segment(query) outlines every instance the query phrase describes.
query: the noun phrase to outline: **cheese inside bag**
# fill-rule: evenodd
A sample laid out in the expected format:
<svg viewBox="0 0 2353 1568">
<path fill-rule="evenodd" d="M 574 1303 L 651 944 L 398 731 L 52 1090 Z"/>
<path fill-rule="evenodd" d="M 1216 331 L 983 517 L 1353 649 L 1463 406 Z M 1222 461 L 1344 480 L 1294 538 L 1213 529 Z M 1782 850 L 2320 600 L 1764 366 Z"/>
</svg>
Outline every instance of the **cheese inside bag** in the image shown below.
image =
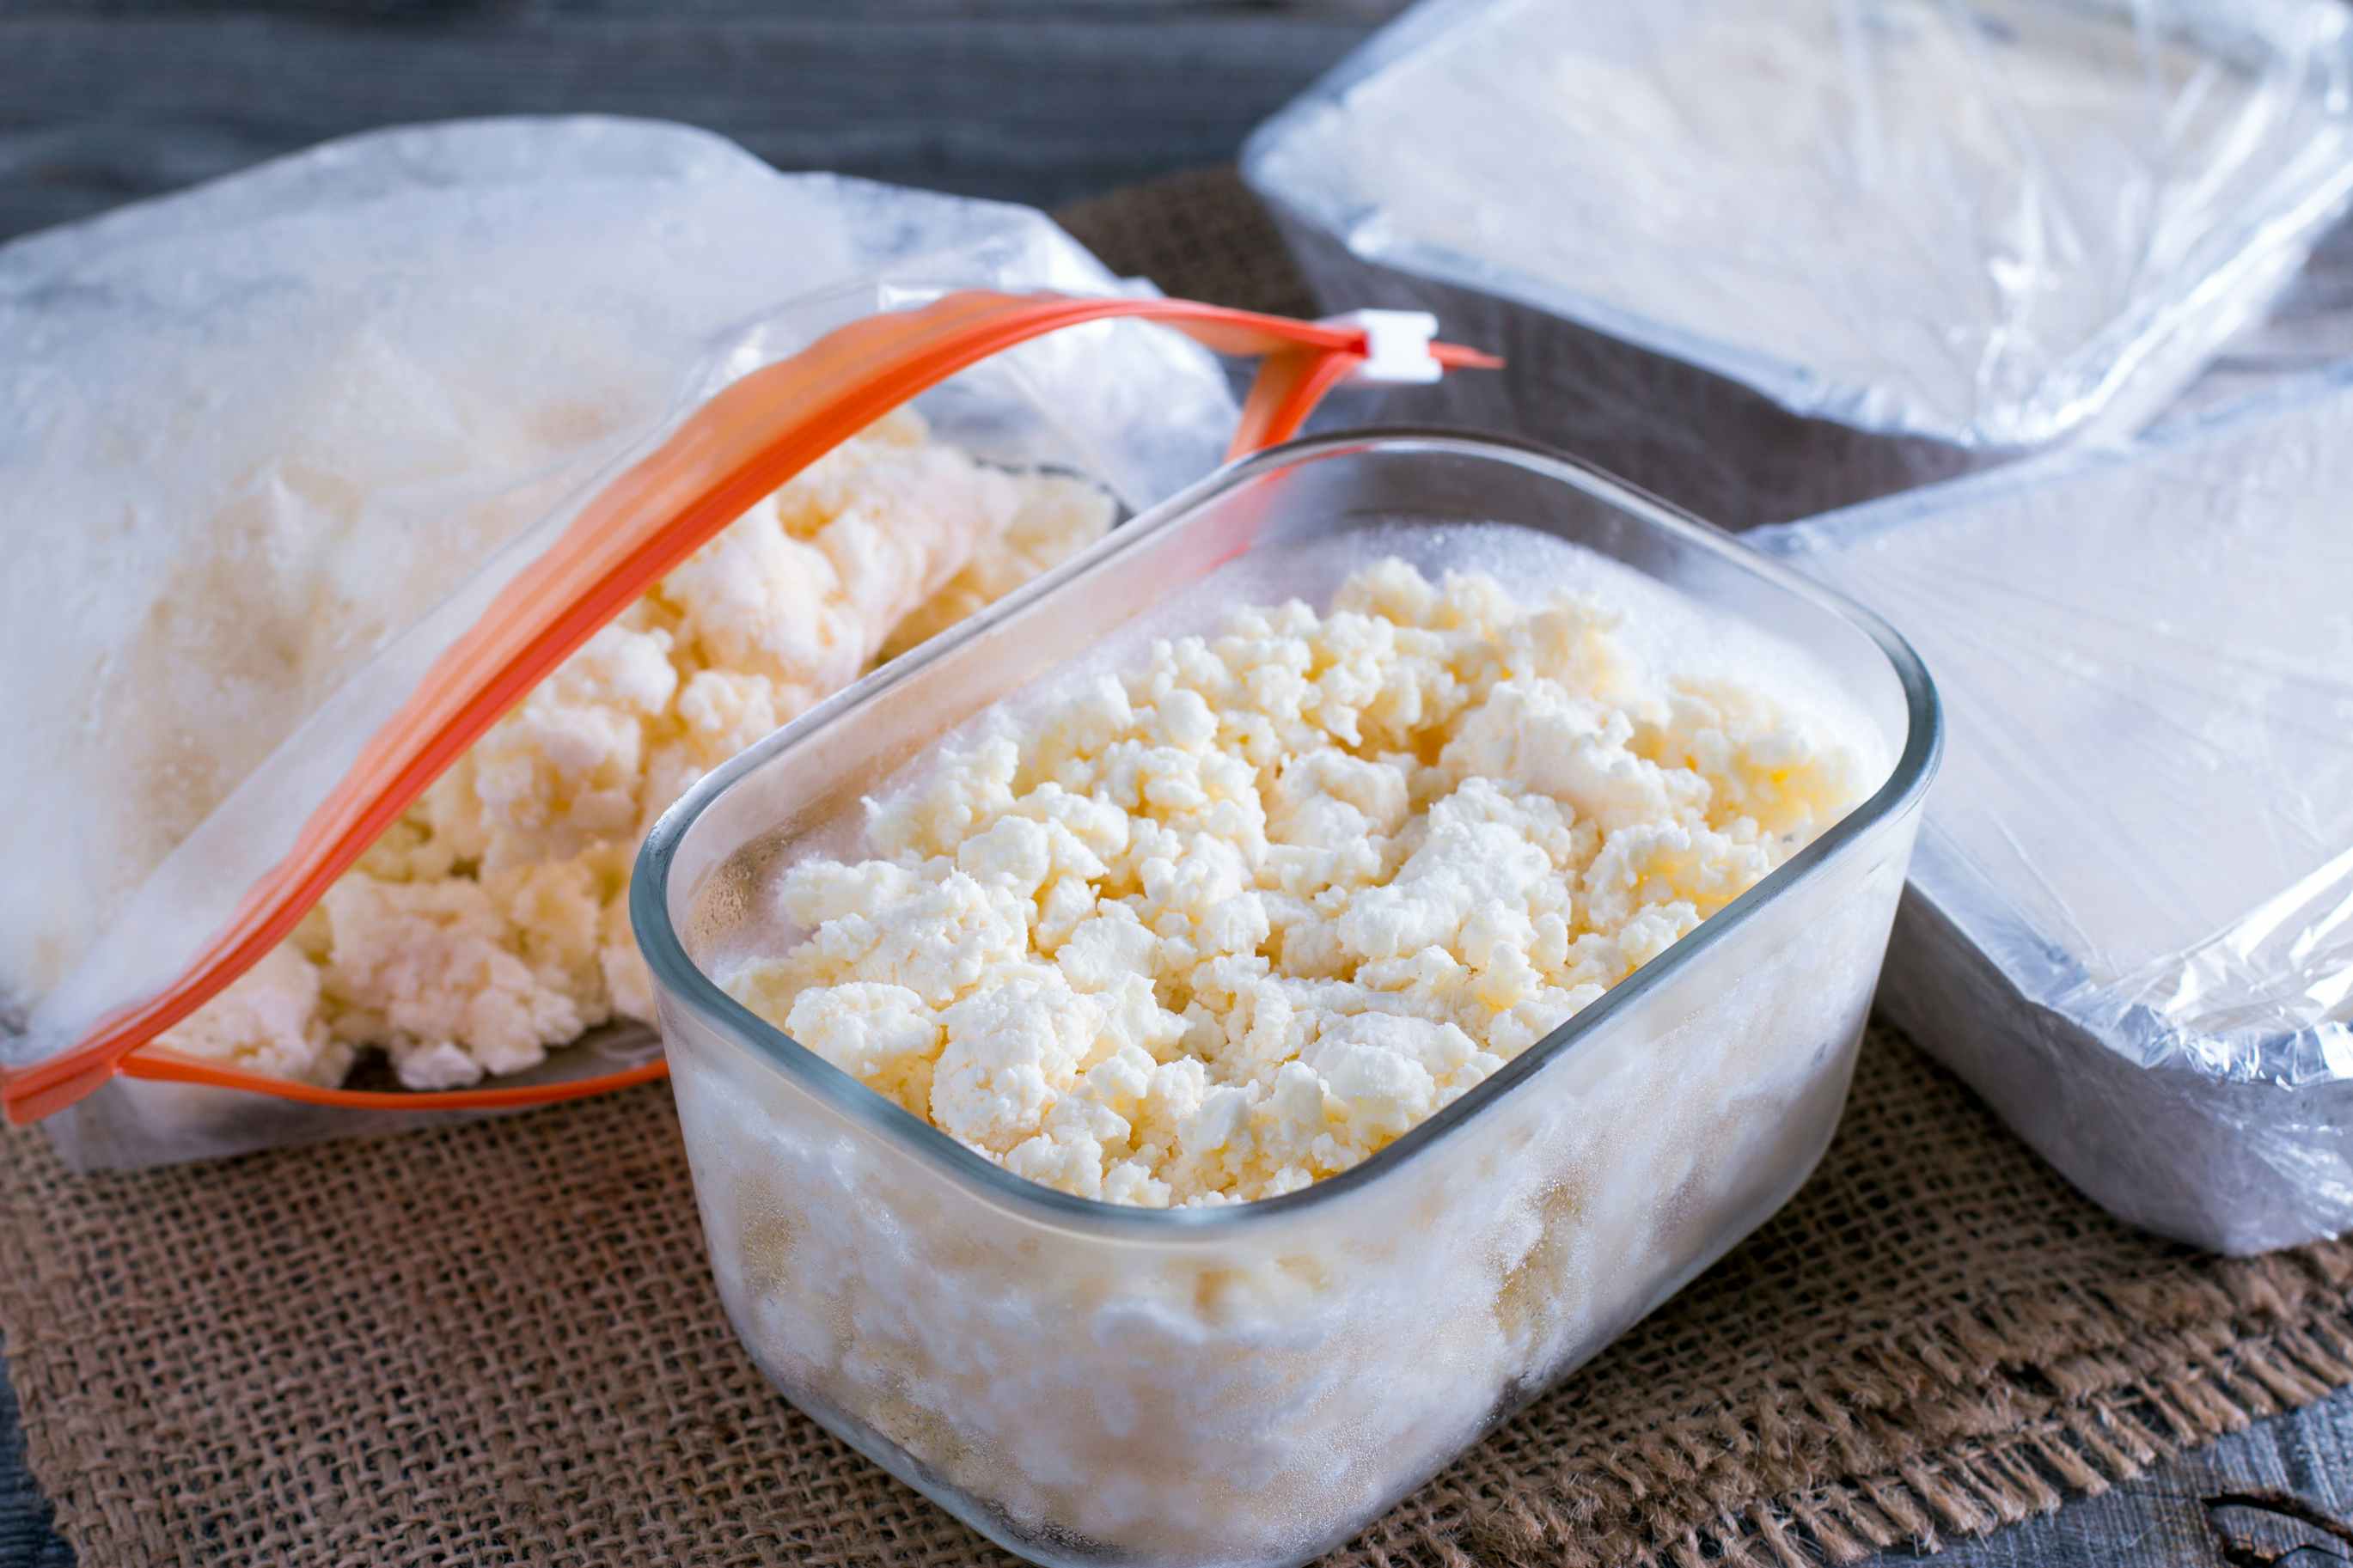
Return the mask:
<svg viewBox="0 0 2353 1568">
<path fill-rule="evenodd" d="M 722 385 L 860 316 L 965 285 L 1105 292 L 1115 280 L 1054 226 L 1029 211 L 818 175 L 784 176 L 708 134 L 643 122 L 502 121 L 375 133 L 0 250 L 0 490 L 19 545 L 0 586 L 0 689 L 18 742 L 0 756 L 15 813 L 13 879 L 0 907 L 0 1064 L 35 1064 L 168 981 L 227 921 L 387 710 L 597 489 Z M 429 1089 L 587 1070 L 599 1026 L 642 1016 L 645 994 L 619 900 L 641 832 L 691 779 L 872 665 L 1081 548 L 1116 511 L 1157 499 L 1214 465 L 1235 413 L 1215 362 L 1175 335 L 1110 322 L 1056 335 L 990 362 L 854 438 L 747 512 L 572 657 L 441 777 L 274 953 L 158 1044 L 300 1082 Z M 119 1081 L 51 1123 L 79 1164 L 146 1163 L 399 1124 L 416 1115 L 305 1107 L 214 1089 Z M 641 1030 L 593 1063 L 655 1048 Z"/>
<path fill-rule="evenodd" d="M 935 603 L 963 607 L 968 581 L 1011 588 L 1102 536 L 1114 515 L 1111 495 L 1083 479 L 991 468 L 933 436 L 921 415 L 901 409 L 769 497 L 595 637 L 470 749 L 328 893 L 292 941 L 155 1043 L 162 1047 L 325 1086 L 342 1084 L 364 1053 L 380 1049 L 406 1089 L 456 1089 L 538 1068 L 551 1051 L 617 1017 L 652 1024 L 651 989 L 629 931 L 625 895 L 638 846 L 654 820 L 700 776 L 861 674 L 900 626 L 931 619 Z"/>
</svg>

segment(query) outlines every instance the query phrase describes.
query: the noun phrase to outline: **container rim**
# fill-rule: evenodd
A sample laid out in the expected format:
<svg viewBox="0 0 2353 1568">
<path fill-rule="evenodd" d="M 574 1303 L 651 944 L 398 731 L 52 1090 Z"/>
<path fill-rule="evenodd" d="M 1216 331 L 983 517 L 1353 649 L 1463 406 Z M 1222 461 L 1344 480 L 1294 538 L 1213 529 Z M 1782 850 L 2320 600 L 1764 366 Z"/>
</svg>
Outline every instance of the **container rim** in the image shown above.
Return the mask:
<svg viewBox="0 0 2353 1568">
<path fill-rule="evenodd" d="M 751 1051 L 810 1095 L 997 1206 L 1039 1224 L 1141 1242 L 1206 1240 L 1267 1226 L 1368 1187 L 1478 1121 L 1484 1110 L 1750 923 L 1773 898 L 1846 860 L 1876 826 L 1917 806 L 1941 758 L 1945 727 L 1935 686 L 1915 651 L 1886 622 L 1841 594 L 1800 576 L 1712 526 L 1588 463 L 1521 439 L 1412 426 L 1308 436 L 1227 465 L 1118 528 L 1080 555 L 824 701 L 702 778 L 657 820 L 636 860 L 629 898 L 632 928 L 659 993 Z M 677 853 L 701 816 L 745 775 L 857 711 L 882 692 L 920 675 L 930 664 L 1099 565 L 1270 472 L 1373 450 L 1462 457 L 1510 463 L 1565 484 L 1695 546 L 1854 626 L 1882 650 L 1904 693 L 1907 730 L 1902 750 L 1882 786 L 1797 855 L 1480 1084 L 1361 1163 L 1295 1192 L 1245 1203 L 1197 1208 L 1155 1209 L 1079 1197 L 1033 1182 L 992 1163 L 805 1047 L 728 994 L 688 956 L 669 913 L 670 882 Z"/>
</svg>

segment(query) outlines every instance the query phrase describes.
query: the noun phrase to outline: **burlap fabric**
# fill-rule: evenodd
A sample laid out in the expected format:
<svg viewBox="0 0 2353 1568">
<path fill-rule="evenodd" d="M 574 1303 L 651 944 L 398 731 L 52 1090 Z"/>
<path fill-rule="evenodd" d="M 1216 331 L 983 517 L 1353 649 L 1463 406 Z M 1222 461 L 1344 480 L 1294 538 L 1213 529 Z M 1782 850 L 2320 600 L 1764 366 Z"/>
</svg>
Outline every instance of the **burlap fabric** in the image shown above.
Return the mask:
<svg viewBox="0 0 2353 1568">
<path fill-rule="evenodd" d="M 0 1318 L 34 1469 L 85 1564 L 761 1564 L 1003 1561 L 986 1542 L 822 1433 L 770 1392 L 733 1339 L 712 1292 L 669 1094 L 660 1086 L 512 1119 L 132 1175 L 69 1177 L 37 1133 L 0 1136 Z M 1794 1564 L 1991 1527 L 2129 1475 L 2165 1454 L 2353 1382 L 2353 1247 L 2331 1244 L 2242 1262 L 2211 1259 L 2127 1232 L 2073 1193 L 1908 1044 L 1882 1033 L 1866 1045 L 1846 1121 L 1820 1173 L 1786 1211 L 1683 1295 L 1338 1554 L 1346 1564 Z M 1073 226 L 1121 265 L 1192 294 L 1301 310 L 1298 282 L 1271 268 L 1271 232 L 1221 176 L 1073 215 Z"/>
</svg>

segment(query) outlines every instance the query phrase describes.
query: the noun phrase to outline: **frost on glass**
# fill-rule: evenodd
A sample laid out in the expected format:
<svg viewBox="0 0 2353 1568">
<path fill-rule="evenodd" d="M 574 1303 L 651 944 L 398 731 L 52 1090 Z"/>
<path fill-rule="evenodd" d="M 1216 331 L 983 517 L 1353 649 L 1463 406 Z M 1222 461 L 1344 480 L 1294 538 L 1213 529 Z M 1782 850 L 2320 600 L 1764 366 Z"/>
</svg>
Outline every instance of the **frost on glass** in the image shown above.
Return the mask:
<svg viewBox="0 0 2353 1568">
<path fill-rule="evenodd" d="M 2353 1227 L 2353 542 L 2343 499 L 2353 488 L 2353 380 L 2339 371 L 2108 457 L 2054 458 L 1750 537 L 1871 605 L 1904 630 L 1934 672 L 1951 725 L 1946 774 L 1927 815 L 1881 1001 L 1964 1075 L 2074 1183 L 2126 1218 L 2191 1242 L 2243 1253 Z"/>
<path fill-rule="evenodd" d="M 1118 281 L 1039 213 L 821 174 L 783 175 L 718 137 L 657 122 L 569 119 L 482 121 L 371 133 L 0 249 L 0 503 L 18 545 L 0 585 L 0 686 L 16 741 L 0 758 L 0 786 L 14 812 L 10 893 L 0 910 L 0 1062 L 29 1062 L 61 1047 L 106 1011 L 152 994 L 213 932 L 436 657 L 597 489 L 723 384 L 860 316 L 964 285 L 1105 292 Z M 1232 427 L 1233 405 L 1216 362 L 1171 333 L 1107 322 L 1028 345 L 955 381 L 924 404 L 941 435 L 988 458 L 1076 468 L 1141 507 L 1213 467 Z M 157 1152 L 136 1126 L 100 1159 Z"/>
<path fill-rule="evenodd" d="M 2127 435 L 2196 373 L 2218 343 L 2277 290 L 2353 185 L 2353 71 L 2345 12 L 2328 0 L 1794 0 L 1764 7 L 1726 0 L 1431 0 L 1361 51 L 1255 135 L 1244 163 L 1254 186 L 1363 258 L 1523 301 L 1746 384 L 1798 413 L 1982 448 L 2033 445 L 2072 430 Z"/>
</svg>

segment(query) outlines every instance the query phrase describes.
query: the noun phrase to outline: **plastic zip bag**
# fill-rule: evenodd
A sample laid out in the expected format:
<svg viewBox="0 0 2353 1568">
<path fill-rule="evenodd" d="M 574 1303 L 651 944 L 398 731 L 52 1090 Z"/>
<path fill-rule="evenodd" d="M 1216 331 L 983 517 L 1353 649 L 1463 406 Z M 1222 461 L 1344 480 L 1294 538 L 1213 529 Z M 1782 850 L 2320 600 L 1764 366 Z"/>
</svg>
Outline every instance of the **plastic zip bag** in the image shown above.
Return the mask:
<svg viewBox="0 0 2353 1568">
<path fill-rule="evenodd" d="M 1952 734 L 1944 784 L 1930 805 L 1879 998 L 1893 1017 L 1960 1074 L 2073 1183 L 2120 1216 L 2168 1236 L 2232 1254 L 2296 1244 L 2353 1228 L 2353 540 L 2342 515 L 2353 478 L 2353 373 L 2341 370 L 2157 435 L 2122 454 L 2063 454 L 1748 537 L 1899 625 L 1935 671 Z"/>
<path fill-rule="evenodd" d="M 20 1118 L 72 1105 L 136 1046 L 253 961 L 463 745 L 675 558 L 863 424 L 983 355 L 942 363 L 940 332 L 862 403 L 838 408 L 828 388 L 888 359 L 882 351 L 987 315 L 1098 322 L 1019 350 L 943 392 L 942 422 L 988 458 L 1079 466 L 1137 504 L 1208 466 L 1232 418 L 1221 375 L 1192 346 L 1106 319 L 1140 311 L 1179 317 L 1220 345 L 1271 353 L 1256 431 L 1280 430 L 1353 362 L 1362 330 L 1240 324 L 1180 302 L 1103 300 L 1033 306 L 942 295 L 944 283 L 1109 284 L 1082 251 L 1033 213 L 818 177 L 792 181 L 700 134 L 602 121 L 501 122 L 361 138 L 194 194 L 0 251 L 0 342 L 19 342 L 7 384 L 37 438 L 0 459 L 0 484 L 63 519 L 121 518 L 119 529 L 10 584 L 10 635 L 98 694 L 75 706 L 26 681 L 12 700 L 60 746 L 20 782 L 47 872 L 95 882 L 54 910 L 15 904 L 0 960 L 30 1008 L 7 1048 L 9 1109 Z M 251 601 L 197 627 L 199 654 L 295 625 L 304 640 L 264 679 L 185 658 L 191 639 L 162 639 L 200 699 L 184 728 L 206 763 L 184 833 L 149 826 L 150 801 L 109 794 L 141 771 L 122 752 L 156 743 L 139 721 L 181 716 L 138 681 L 108 683 L 127 646 L 217 592 Z M 68 1140 L 83 1163 L 130 1163 L 254 1146 L 254 1124 L 148 1098 L 127 1110 L 79 1113 Z M 533 1083 L 431 1100 L 447 1106 L 513 1104 L 583 1091 L 578 1068 L 606 1087 L 659 1071 L 640 1047 L 634 1061 L 587 1051 Z M 267 1141 L 352 1131 L 351 1110 L 428 1104 L 427 1099 L 252 1082 L 276 1095 L 335 1104 L 335 1119 L 262 1118 Z M 744 311 L 786 270 L 772 259 L 737 266 L 741 249 L 868 270 L 780 310 Z M 339 405 L 338 351 L 362 359 L 362 387 L 393 387 L 396 418 Z M 174 440 L 224 405 L 232 427 L 182 463 Z M 484 451 L 473 417 L 544 422 Z M 147 1075 L 226 1082 L 240 1076 L 138 1057 Z M 388 468 L 356 479 L 319 458 L 318 447 Z M 337 784 L 357 762 L 375 785 Z"/>
<path fill-rule="evenodd" d="M 1722 0 L 1430 0 L 1369 43 L 1252 137 L 1243 164 L 1252 186 L 1361 258 L 1522 301 L 1752 387 L 1796 413 L 1976 448 L 2017 448 L 2073 433 L 2121 437 L 2143 424 L 2281 286 L 2353 186 L 2353 57 L 2344 9 L 2331 0 L 1811 0 L 1759 7 Z"/>
</svg>

